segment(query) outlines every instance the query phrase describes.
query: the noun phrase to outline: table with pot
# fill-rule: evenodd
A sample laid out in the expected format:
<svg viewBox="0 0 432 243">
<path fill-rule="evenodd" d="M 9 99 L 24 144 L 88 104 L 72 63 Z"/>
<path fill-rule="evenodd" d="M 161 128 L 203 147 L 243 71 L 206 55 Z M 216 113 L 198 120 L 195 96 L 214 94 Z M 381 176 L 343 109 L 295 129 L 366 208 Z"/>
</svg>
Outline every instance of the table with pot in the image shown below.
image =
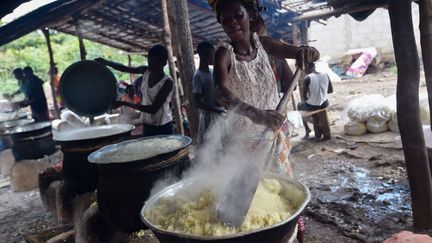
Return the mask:
<svg viewBox="0 0 432 243">
<path fill-rule="evenodd" d="M 166 228 L 149 216 L 153 214 L 166 202 L 189 197 L 189 191 L 195 192 L 205 184 L 203 178 L 191 178 L 181 181 L 181 176 L 192 164 L 189 154 L 191 138 L 180 135 L 168 135 L 131 139 L 131 131 L 135 128 L 128 124 L 112 124 L 114 125 L 94 126 L 54 132 L 53 138 L 59 144 L 64 155 L 63 166 L 60 175 L 46 177 L 41 184 L 41 196 L 46 205 L 54 203 L 50 198 L 60 194 L 60 198 L 54 198 L 55 206 L 64 205 L 54 211 L 68 210 L 61 218 L 66 221 L 74 218 L 75 238 L 76 242 L 110 242 L 116 237 L 120 236 L 144 242 L 269 242 L 280 243 L 289 241 L 295 231 L 298 217 L 305 208 L 310 199 L 309 190 L 301 183 L 276 174 L 266 174 L 262 177 L 274 180 L 279 184 L 281 195 L 296 195 L 289 199 L 292 206 L 291 212 L 276 222 L 260 228 L 217 235 L 203 235 Z M 93 61 L 80 61 L 70 66 L 63 74 L 60 81 L 60 91 L 66 105 L 70 110 L 82 116 L 93 117 L 105 113 L 117 98 L 117 87 L 115 78 L 109 69 Z M 146 230 L 145 235 L 155 236 L 142 238 L 134 237 L 141 230 Z M 161 179 L 165 179 L 166 184 L 161 184 Z M 212 210 L 211 202 L 207 206 Z"/>
<path fill-rule="evenodd" d="M 39 167 L 43 167 L 50 162 L 60 156 L 56 152 L 58 151 L 52 139 L 51 122 L 45 122 L 35 123 L 33 119 L 27 118 L 27 114 L 24 110 L 20 109 L 19 101 L 10 101 L 2 100 L 0 103 L 0 146 L 1 153 L 0 164 L 3 177 L 11 175 L 11 189 L 14 191 L 24 191 L 33 189 L 37 187 L 37 176 L 39 171 Z"/>
</svg>

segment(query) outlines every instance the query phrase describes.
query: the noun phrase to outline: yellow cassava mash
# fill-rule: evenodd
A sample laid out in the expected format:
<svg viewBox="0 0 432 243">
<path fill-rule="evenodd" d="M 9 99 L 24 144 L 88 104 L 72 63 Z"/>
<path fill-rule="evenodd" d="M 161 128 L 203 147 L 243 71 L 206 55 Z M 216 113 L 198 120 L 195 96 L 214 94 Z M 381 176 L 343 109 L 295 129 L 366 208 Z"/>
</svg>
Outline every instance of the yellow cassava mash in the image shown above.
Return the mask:
<svg viewBox="0 0 432 243">
<path fill-rule="evenodd" d="M 183 195 L 177 195 L 174 197 L 160 199 L 155 207 L 145 213 L 146 218 L 157 227 L 168 231 L 203 236 L 219 236 L 252 230 L 275 224 L 289 217 L 295 210 L 294 206 L 289 204 L 288 200 L 284 196 L 282 185 L 275 179 L 264 179 L 259 184 L 250 209 L 243 224 L 238 228 L 234 228 L 223 225 L 216 218 L 214 207 L 215 199 L 210 190 L 205 190 L 198 195 L 195 199 L 191 199 Z"/>
</svg>

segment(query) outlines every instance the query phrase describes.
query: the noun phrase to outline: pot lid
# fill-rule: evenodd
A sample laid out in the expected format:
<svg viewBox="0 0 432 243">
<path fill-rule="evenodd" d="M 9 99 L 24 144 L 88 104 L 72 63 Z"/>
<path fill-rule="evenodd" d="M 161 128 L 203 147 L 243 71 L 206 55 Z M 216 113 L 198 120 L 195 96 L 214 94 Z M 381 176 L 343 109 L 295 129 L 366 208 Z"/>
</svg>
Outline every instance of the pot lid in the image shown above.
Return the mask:
<svg viewBox="0 0 432 243">
<path fill-rule="evenodd" d="M 131 131 L 135 128 L 133 125 L 127 124 L 113 124 L 109 125 L 95 126 L 81 128 L 65 131 L 53 131 L 53 139 L 59 142 L 65 142 L 85 140 L 100 138 L 107 137 L 124 133 Z"/>
<path fill-rule="evenodd" d="M 35 121 L 32 119 L 19 119 L 17 120 L 13 120 L 0 122 L 0 129 L 4 130 L 13 128 L 17 126 L 22 126 L 33 123 Z"/>
<path fill-rule="evenodd" d="M 51 127 L 51 122 L 47 122 L 49 121 L 45 122 L 31 123 L 30 124 L 22 125 L 15 126 L 15 127 L 11 129 L 6 131 L 5 134 L 10 135 L 36 131 L 45 129 L 46 128 Z"/>
<path fill-rule="evenodd" d="M 6 112 L 0 112 L 0 123 L 4 122 L 17 120 L 22 119 L 28 118 L 27 117 L 27 113 L 23 110 L 18 110 L 20 111 Z"/>
<path fill-rule="evenodd" d="M 112 104 L 117 98 L 117 82 L 112 72 L 106 67 L 94 61 L 80 61 L 73 64 L 66 69 L 60 79 L 60 92 L 66 106 L 71 110 L 77 114 L 90 117 L 100 115 L 104 113 L 111 108 Z"/>
<path fill-rule="evenodd" d="M 164 135 L 158 136 L 148 137 L 130 140 L 111 145 L 105 146 L 89 155 L 88 160 L 89 162 L 99 164 L 122 163 L 131 162 L 149 159 L 160 155 L 176 151 L 188 146 L 192 141 L 190 137 L 179 135 Z"/>
</svg>

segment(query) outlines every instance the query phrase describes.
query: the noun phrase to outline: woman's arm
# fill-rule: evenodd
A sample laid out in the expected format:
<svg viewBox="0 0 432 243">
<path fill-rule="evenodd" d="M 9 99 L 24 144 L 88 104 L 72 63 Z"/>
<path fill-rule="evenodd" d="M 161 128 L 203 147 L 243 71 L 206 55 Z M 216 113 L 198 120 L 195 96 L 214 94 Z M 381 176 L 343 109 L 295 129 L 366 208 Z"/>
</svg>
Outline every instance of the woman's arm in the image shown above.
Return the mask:
<svg viewBox="0 0 432 243">
<path fill-rule="evenodd" d="M 320 55 L 319 51 L 315 47 L 303 46 L 298 47 L 296 46 L 287 44 L 280 41 L 267 36 L 259 36 L 260 40 L 266 52 L 276 57 L 283 58 L 288 58 L 297 59 L 297 63 L 300 67 L 304 63 L 309 63 L 317 61 L 319 59 Z"/>
<path fill-rule="evenodd" d="M 214 74 L 214 78 L 216 85 L 217 89 L 215 97 L 218 104 L 228 109 L 233 109 L 237 113 L 241 115 L 245 116 L 249 118 L 254 122 L 258 124 L 266 125 L 274 130 L 279 129 L 283 122 L 284 118 L 281 114 L 275 111 L 266 110 L 262 110 L 254 107 L 244 102 L 234 95 L 229 88 L 229 83 L 228 74 L 230 66 L 231 59 L 228 50 L 225 48 L 219 48 L 216 52 L 215 57 Z"/>
</svg>

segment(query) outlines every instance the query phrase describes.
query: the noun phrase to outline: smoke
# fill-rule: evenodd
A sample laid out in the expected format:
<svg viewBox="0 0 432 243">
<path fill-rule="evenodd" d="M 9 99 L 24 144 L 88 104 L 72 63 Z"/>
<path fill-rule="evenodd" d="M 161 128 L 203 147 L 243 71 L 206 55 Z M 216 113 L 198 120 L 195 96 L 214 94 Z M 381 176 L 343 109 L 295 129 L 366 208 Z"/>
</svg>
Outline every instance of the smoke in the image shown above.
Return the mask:
<svg viewBox="0 0 432 243">
<path fill-rule="evenodd" d="M 197 146 L 192 166 L 182 174 L 182 180 L 194 179 L 194 190 L 197 191 L 201 188 L 211 188 L 216 197 L 218 197 L 227 190 L 231 190 L 234 194 L 246 189 L 243 187 L 231 188 L 230 182 L 234 176 L 242 175 L 246 177 L 255 176 L 261 168 L 263 163 L 267 158 L 270 149 L 269 146 L 262 146 L 254 150 L 254 144 L 258 142 L 250 139 L 251 135 L 246 127 L 238 126 L 239 115 L 232 110 L 214 120 L 205 135 L 203 144 Z M 168 176 L 157 182 L 152 190 L 152 196 L 175 182 L 173 178 Z M 242 185 L 246 187 L 250 185 Z"/>
</svg>

